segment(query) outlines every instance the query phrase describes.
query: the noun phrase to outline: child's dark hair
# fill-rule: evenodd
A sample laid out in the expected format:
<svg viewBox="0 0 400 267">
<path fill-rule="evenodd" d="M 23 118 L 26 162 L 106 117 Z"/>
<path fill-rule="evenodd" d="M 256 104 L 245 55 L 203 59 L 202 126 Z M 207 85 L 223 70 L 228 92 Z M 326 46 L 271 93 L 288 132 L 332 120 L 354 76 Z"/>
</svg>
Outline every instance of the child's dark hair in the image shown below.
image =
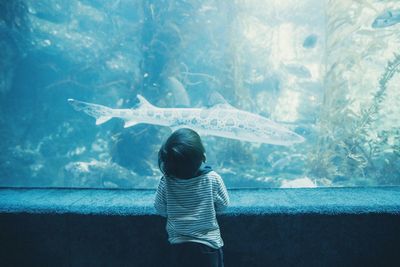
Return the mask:
<svg viewBox="0 0 400 267">
<path fill-rule="evenodd" d="M 201 165 L 205 160 L 205 151 L 199 135 L 193 130 L 186 128 L 181 128 L 171 134 L 164 144 L 161 147 L 158 154 L 158 164 L 161 171 L 165 176 L 174 177 L 183 179 L 187 178 L 191 178 L 195 176 Z"/>
</svg>

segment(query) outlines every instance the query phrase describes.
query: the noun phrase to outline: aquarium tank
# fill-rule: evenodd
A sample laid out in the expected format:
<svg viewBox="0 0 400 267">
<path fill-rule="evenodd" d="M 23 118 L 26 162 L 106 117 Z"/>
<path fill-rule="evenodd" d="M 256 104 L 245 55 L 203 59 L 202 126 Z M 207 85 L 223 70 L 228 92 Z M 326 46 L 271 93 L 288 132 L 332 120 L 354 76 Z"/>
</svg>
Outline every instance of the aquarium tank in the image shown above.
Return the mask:
<svg viewBox="0 0 400 267">
<path fill-rule="evenodd" d="M 0 186 L 19 187 L 140 188 L 156 188 L 161 175 L 157 162 L 158 150 L 171 131 L 180 127 L 189 127 L 199 131 L 206 150 L 207 161 L 223 178 L 228 188 L 380 186 L 400 185 L 400 2 L 396 0 L 85 0 L 14 0 L 0 2 L 0 136 L 1 140 L 0 169 Z"/>
</svg>

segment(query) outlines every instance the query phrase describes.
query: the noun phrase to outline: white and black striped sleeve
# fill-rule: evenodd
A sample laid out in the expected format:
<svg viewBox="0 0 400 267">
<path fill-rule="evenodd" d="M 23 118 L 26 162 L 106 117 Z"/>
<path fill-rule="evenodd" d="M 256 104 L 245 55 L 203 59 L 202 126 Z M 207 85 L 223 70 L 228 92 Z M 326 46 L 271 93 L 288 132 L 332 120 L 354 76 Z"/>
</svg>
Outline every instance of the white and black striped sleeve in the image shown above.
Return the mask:
<svg viewBox="0 0 400 267">
<path fill-rule="evenodd" d="M 157 190 L 155 200 L 154 206 L 157 212 L 162 216 L 167 217 L 167 205 L 165 185 L 165 180 L 164 175 L 160 180 Z"/>
<path fill-rule="evenodd" d="M 219 175 L 216 175 L 215 178 L 214 197 L 214 204 L 216 213 L 221 213 L 229 204 L 229 196 L 226 188 L 224 183 L 222 179 Z"/>
</svg>

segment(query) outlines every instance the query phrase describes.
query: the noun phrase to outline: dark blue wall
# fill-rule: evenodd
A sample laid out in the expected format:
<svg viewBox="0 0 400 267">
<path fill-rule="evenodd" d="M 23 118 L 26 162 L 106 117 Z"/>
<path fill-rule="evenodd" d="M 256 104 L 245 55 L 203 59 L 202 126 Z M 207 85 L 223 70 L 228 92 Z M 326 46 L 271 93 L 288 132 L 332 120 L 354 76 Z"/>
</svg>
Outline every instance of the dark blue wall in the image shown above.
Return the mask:
<svg viewBox="0 0 400 267">
<path fill-rule="evenodd" d="M 302 214 L 304 215 L 238 216 L 223 216 L 219 218 L 225 245 L 224 249 L 226 266 L 375 266 L 398 266 L 400 259 L 400 216 L 392 215 L 322 215 Z M 168 248 L 167 237 L 164 230 L 164 220 L 156 216 L 108 216 L 65 214 L 60 215 L 50 214 L 0 214 L 1 266 L 152 266 L 167 266 Z"/>
</svg>

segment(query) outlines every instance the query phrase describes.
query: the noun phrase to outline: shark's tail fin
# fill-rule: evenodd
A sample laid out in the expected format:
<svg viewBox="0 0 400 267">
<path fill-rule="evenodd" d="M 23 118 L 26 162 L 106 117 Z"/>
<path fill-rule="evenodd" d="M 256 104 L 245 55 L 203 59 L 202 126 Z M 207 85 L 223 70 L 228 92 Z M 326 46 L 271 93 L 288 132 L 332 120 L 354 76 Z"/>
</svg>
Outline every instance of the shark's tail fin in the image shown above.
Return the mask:
<svg viewBox="0 0 400 267">
<path fill-rule="evenodd" d="M 84 112 L 90 116 L 94 117 L 96 120 L 96 125 L 99 125 L 106 122 L 112 118 L 113 117 L 113 111 L 112 109 L 105 106 L 100 105 L 76 100 L 72 99 L 68 99 L 68 102 L 72 105 L 75 110 Z"/>
</svg>

